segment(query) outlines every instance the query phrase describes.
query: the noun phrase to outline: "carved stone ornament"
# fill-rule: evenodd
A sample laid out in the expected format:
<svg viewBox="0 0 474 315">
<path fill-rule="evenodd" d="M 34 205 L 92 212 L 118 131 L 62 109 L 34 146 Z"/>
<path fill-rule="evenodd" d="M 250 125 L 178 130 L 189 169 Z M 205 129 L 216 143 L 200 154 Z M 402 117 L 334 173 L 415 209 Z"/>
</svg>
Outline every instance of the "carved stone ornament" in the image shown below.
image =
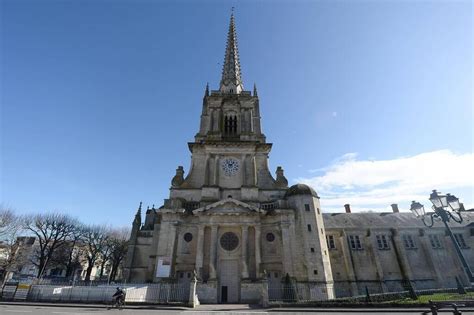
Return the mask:
<svg viewBox="0 0 474 315">
<path fill-rule="evenodd" d="M 284 171 L 281 166 L 278 166 L 276 172 L 276 183 L 277 187 L 279 187 L 283 188 L 288 187 L 288 181 L 284 175 Z"/>
<path fill-rule="evenodd" d="M 178 167 L 176 170 L 176 174 L 173 178 L 171 183 L 172 185 L 172 187 L 179 187 L 184 181 L 184 170 L 182 166 L 178 166 Z"/>
</svg>

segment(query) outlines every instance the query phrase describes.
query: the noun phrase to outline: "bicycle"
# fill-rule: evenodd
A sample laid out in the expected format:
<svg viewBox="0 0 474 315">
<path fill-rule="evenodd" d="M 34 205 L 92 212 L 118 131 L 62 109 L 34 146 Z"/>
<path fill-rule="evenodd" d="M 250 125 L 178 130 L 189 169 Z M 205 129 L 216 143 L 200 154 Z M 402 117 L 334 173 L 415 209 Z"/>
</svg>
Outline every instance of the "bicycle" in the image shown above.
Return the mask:
<svg viewBox="0 0 474 315">
<path fill-rule="evenodd" d="M 109 310 L 115 308 L 119 310 L 122 310 L 124 308 L 125 304 L 125 296 L 123 296 L 119 298 L 113 298 L 113 299 L 110 306 L 107 309 Z"/>
</svg>

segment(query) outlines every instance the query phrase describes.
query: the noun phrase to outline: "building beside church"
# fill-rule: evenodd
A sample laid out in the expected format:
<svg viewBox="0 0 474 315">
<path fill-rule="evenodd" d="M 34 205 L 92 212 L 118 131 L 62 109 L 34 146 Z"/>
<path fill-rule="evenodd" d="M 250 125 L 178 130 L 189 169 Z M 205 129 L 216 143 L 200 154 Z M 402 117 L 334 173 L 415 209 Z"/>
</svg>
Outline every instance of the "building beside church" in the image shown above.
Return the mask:
<svg viewBox="0 0 474 315">
<path fill-rule="evenodd" d="M 141 203 L 133 222 L 128 254 L 124 269 L 124 278 L 130 282 L 168 282 L 189 283 L 195 272 L 198 278 L 197 295 L 202 303 L 250 303 L 259 301 L 263 280 L 270 288 L 289 281 L 311 286 L 310 295 L 320 299 L 364 294 L 367 286 L 372 292 L 400 291 L 408 280 L 420 288 L 455 287 L 458 281 L 466 284 L 468 280 L 441 225 L 428 229 L 410 213 L 399 213 L 396 207 L 393 213 L 351 213 L 348 204 L 345 213 L 322 213 L 320 198 L 314 189 L 304 184 L 289 186 L 282 167 L 277 167 L 273 175 L 268 166 L 268 157 L 272 147 L 262 132 L 259 100 L 255 86 L 252 92 L 244 89 L 241 73 L 234 18 L 232 14 L 229 27 L 222 76 L 218 90 L 205 90 L 198 132 L 188 146 L 192 154 L 190 168 L 186 175 L 183 167 L 179 165 L 171 181 L 170 196 L 159 209 L 148 208 L 143 219 Z M 453 228 L 468 261 L 474 266 L 474 214 L 469 214 L 463 224 Z M 443 263 L 455 266 L 447 271 L 442 268 Z"/>
</svg>

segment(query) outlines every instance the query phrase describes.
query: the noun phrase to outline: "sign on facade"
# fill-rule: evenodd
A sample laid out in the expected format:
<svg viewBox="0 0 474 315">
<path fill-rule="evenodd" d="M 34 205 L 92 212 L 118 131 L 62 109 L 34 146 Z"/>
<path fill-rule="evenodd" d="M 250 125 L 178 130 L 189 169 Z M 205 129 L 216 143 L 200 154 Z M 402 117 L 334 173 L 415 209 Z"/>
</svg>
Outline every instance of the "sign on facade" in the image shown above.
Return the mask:
<svg viewBox="0 0 474 315">
<path fill-rule="evenodd" d="M 21 283 L 19 284 L 18 284 L 14 299 L 17 300 L 26 300 L 30 289 L 31 287 L 31 285 L 26 283 Z"/>
<path fill-rule="evenodd" d="M 159 277 L 166 278 L 170 276 L 171 266 L 171 258 L 167 257 L 163 257 L 163 258 L 158 259 L 158 261 L 156 273 L 156 277 Z"/>
<path fill-rule="evenodd" d="M 62 288 L 54 288 L 53 291 L 53 295 L 60 294 L 62 293 Z"/>
</svg>

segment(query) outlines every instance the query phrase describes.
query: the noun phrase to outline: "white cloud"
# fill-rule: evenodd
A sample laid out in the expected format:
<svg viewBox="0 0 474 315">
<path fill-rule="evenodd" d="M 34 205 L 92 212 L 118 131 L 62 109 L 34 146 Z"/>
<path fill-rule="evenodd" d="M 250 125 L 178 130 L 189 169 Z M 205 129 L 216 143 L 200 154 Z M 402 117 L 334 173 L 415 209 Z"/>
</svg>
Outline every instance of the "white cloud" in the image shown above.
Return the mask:
<svg viewBox="0 0 474 315">
<path fill-rule="evenodd" d="M 298 182 L 302 182 L 310 185 L 316 189 L 321 197 L 321 203 L 326 210 L 341 211 L 343 204 L 350 203 L 353 210 L 366 211 L 371 209 L 380 211 L 390 209 L 390 204 L 395 203 L 407 205 L 412 200 L 425 200 L 433 188 L 441 191 L 454 193 L 456 189 L 474 189 L 474 153 L 460 154 L 453 153 L 449 150 L 440 150 L 407 157 L 401 157 L 390 160 L 357 160 L 357 153 L 348 153 L 338 158 L 327 167 L 317 170 L 323 172 L 323 175 L 306 178 L 297 178 Z M 464 196 L 458 196 L 462 202 Z"/>
</svg>

